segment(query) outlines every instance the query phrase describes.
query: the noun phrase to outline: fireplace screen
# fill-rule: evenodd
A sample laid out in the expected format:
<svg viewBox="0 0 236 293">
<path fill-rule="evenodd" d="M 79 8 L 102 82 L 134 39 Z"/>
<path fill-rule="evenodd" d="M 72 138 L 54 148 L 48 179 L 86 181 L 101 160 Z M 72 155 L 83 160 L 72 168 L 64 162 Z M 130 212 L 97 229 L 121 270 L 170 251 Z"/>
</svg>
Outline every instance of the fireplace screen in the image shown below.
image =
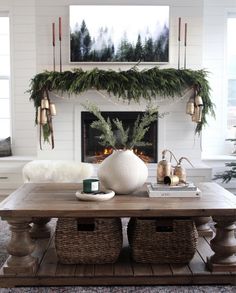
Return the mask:
<svg viewBox="0 0 236 293">
<path fill-rule="evenodd" d="M 83 162 L 96 163 L 100 163 L 108 156 L 112 153 L 112 149 L 108 147 L 105 147 L 99 144 L 99 137 L 101 133 L 96 129 L 91 128 L 90 125 L 97 118 L 89 112 L 81 112 L 81 123 L 82 129 L 81 133 L 82 143 L 81 141 L 82 160 Z M 157 163 L 157 157 L 157 121 L 152 123 L 148 131 L 145 136 L 144 141 L 148 142 L 149 144 L 145 146 L 135 147 L 134 151 L 144 162 L 149 163 Z M 102 114 L 105 118 L 110 117 L 110 119 L 119 118 L 117 119 L 121 120 L 125 128 L 129 126 L 132 131 L 132 126 L 139 115 L 142 116 L 144 112 L 136 112 L 102 112 Z"/>
</svg>

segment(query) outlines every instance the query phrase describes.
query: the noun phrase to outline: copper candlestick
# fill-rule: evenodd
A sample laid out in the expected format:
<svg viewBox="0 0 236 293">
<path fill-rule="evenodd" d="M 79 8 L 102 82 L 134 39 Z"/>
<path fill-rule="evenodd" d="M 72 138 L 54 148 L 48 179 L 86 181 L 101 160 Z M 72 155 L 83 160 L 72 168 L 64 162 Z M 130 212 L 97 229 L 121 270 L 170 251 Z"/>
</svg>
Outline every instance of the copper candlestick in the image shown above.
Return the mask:
<svg viewBox="0 0 236 293">
<path fill-rule="evenodd" d="M 62 72 L 62 57 L 61 46 L 61 42 L 62 30 L 61 17 L 59 17 L 59 56 L 60 62 L 59 60 L 60 64 L 60 72 Z"/>
<path fill-rule="evenodd" d="M 186 69 L 186 60 L 187 46 L 187 23 L 185 23 L 185 30 L 184 45 L 184 69 Z"/>
<path fill-rule="evenodd" d="M 52 38 L 53 52 L 53 71 L 55 71 L 55 23 L 52 23 Z"/>
<path fill-rule="evenodd" d="M 181 18 L 179 17 L 178 21 L 179 19 L 178 26 L 178 69 L 180 69 L 180 49 L 181 35 Z"/>
</svg>

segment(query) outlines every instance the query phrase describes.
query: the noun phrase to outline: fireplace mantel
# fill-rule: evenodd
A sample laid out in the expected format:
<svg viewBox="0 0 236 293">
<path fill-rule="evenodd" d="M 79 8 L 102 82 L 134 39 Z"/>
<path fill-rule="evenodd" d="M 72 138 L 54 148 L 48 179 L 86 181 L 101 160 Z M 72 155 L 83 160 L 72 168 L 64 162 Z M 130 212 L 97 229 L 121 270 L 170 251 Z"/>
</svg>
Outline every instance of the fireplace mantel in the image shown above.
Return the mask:
<svg viewBox="0 0 236 293">
<path fill-rule="evenodd" d="M 210 114 L 214 115 L 213 103 L 210 98 L 210 90 L 207 78 L 207 72 L 203 70 L 180 69 L 170 68 L 159 69 L 159 67 L 155 67 L 148 69 L 140 70 L 136 67 L 132 67 L 131 69 L 123 71 L 107 70 L 103 70 L 96 68 L 84 72 L 81 68 L 71 71 L 59 72 L 53 71 L 51 72 L 47 71 L 38 74 L 32 79 L 30 91 L 31 95 L 30 98 L 34 101 L 34 105 L 36 109 L 36 123 L 40 125 L 44 139 L 48 140 L 50 136 L 53 144 L 53 132 L 51 107 L 45 108 L 43 102 L 47 102 L 50 106 L 49 91 L 58 91 L 63 93 L 67 92 L 70 94 L 81 94 L 91 89 L 104 90 L 118 98 L 128 101 L 133 101 L 138 103 L 142 97 L 147 102 L 151 100 L 155 100 L 157 95 L 166 98 L 173 98 L 176 96 L 181 96 L 184 90 L 190 88 L 194 88 L 194 94 L 193 99 L 197 110 L 201 105 L 201 115 L 197 115 L 199 119 L 195 119 L 196 125 L 195 132 L 200 133 L 203 125 L 207 123 L 206 117 Z M 197 105 L 196 100 L 197 96 L 202 101 Z M 198 113 L 195 109 L 193 113 Z"/>
</svg>

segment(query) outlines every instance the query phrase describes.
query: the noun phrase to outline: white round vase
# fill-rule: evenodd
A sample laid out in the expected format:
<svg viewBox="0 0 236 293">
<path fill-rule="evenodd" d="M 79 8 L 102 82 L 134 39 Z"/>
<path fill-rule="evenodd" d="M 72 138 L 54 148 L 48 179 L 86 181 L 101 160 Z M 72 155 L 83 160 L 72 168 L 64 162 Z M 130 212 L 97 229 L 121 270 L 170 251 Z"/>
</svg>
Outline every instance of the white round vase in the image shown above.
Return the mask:
<svg viewBox="0 0 236 293">
<path fill-rule="evenodd" d="M 139 157 L 134 154 L 132 150 L 114 150 L 112 154 L 105 159 L 100 165 L 98 172 L 98 177 L 102 184 L 105 188 L 113 190 L 117 194 L 128 194 L 133 192 L 142 186 L 145 182 L 147 178 L 148 174 L 148 169 L 146 165 Z"/>
</svg>

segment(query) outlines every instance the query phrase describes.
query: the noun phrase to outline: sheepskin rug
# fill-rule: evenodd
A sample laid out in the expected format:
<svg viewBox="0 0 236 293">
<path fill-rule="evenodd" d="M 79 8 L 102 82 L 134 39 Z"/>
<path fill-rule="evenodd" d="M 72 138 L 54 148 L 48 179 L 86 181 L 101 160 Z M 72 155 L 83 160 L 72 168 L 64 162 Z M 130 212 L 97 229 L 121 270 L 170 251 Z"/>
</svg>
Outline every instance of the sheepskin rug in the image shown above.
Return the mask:
<svg viewBox="0 0 236 293">
<path fill-rule="evenodd" d="M 75 183 L 80 182 L 84 179 L 92 176 L 94 171 L 92 164 L 72 161 L 54 160 L 35 160 L 26 164 L 23 168 L 23 178 L 24 182 L 33 182 L 37 183 L 44 182 L 62 182 L 66 183 L 73 182 Z"/>
</svg>

